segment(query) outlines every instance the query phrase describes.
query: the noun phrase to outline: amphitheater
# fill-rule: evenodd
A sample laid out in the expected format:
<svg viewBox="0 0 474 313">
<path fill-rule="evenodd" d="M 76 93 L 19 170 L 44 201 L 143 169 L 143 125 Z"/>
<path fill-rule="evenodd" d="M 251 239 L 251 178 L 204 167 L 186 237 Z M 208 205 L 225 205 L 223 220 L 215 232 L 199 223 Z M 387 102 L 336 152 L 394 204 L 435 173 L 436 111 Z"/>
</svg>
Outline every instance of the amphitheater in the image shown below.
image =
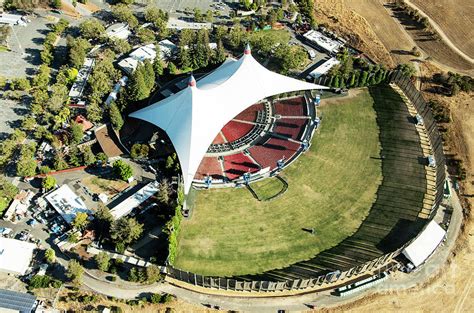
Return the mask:
<svg viewBox="0 0 474 313">
<path fill-rule="evenodd" d="M 369 92 L 374 101 L 381 151 L 382 180 L 378 188 L 372 206 L 356 231 L 338 244 L 311 257 L 279 268 L 271 269 L 255 274 L 241 274 L 230 277 L 207 275 L 202 275 L 167 265 L 166 270 L 168 279 L 183 286 L 192 285 L 201 288 L 239 292 L 275 292 L 321 290 L 338 286 L 348 285 L 374 277 L 383 278 L 398 267 L 397 259 L 405 248 L 417 237 L 434 217 L 442 200 L 445 180 L 445 163 L 441 138 L 429 107 L 410 81 L 399 72 L 390 72 L 386 78 L 386 84 L 370 88 Z M 242 110 L 230 114 L 223 125 L 209 125 L 209 120 L 201 116 L 207 122 L 198 125 L 194 118 L 191 124 L 199 128 L 208 127 L 214 135 L 204 145 L 196 156 L 192 156 L 193 147 L 188 147 L 181 152 L 179 146 L 184 135 L 175 136 L 168 120 L 165 125 L 155 119 L 151 111 L 161 106 L 153 105 L 130 115 L 147 121 L 165 130 L 174 144 L 181 163 L 189 161 L 189 165 L 182 165 L 185 184 L 187 175 L 190 189 L 192 182 L 195 189 L 214 187 L 239 187 L 255 180 L 279 175 L 281 171 L 306 150 L 313 140 L 318 140 L 315 130 L 326 125 L 317 116 L 314 95 L 309 90 L 321 87 L 313 85 L 293 88 L 255 97 L 259 100 L 245 105 Z M 192 93 L 196 83 L 192 81 L 180 94 L 190 94 L 188 101 L 193 102 Z M 247 97 L 246 102 L 255 101 L 254 97 Z M 175 124 L 185 128 L 182 120 Z M 201 224 L 203 232 L 206 226 Z"/>
</svg>

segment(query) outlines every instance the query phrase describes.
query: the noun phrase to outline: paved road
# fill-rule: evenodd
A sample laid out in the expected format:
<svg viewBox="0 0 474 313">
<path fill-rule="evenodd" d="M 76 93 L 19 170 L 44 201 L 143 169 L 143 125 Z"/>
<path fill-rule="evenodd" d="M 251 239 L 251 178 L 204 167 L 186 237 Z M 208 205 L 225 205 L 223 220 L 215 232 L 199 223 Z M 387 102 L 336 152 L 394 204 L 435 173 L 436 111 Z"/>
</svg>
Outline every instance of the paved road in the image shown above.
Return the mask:
<svg viewBox="0 0 474 313">
<path fill-rule="evenodd" d="M 466 54 L 455 45 L 444 32 L 440 26 L 427 14 L 409 0 L 405 0 L 406 5 L 407 4 L 413 8 L 419 11 L 420 15 L 427 18 L 429 21 L 431 25 L 437 32 L 447 45 L 463 58 L 468 61 L 472 63 L 474 63 L 474 59 L 469 56 Z"/>
</svg>

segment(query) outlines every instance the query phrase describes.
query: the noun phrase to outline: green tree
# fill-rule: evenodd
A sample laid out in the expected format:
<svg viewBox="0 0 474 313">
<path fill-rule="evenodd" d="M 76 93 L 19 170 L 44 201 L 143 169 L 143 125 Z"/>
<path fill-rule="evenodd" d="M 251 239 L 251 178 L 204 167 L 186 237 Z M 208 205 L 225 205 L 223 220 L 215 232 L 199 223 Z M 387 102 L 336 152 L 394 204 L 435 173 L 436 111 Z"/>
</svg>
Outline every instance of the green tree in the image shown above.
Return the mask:
<svg viewBox="0 0 474 313">
<path fill-rule="evenodd" d="M 101 152 L 97 154 L 97 160 L 101 162 L 103 166 L 104 165 L 108 162 L 108 157 L 105 153 Z"/>
<path fill-rule="evenodd" d="M 56 153 L 56 154 L 53 161 L 54 161 L 54 168 L 57 170 L 62 170 L 68 168 L 68 165 L 64 158 L 64 156 L 60 153 Z"/>
<path fill-rule="evenodd" d="M 153 264 L 146 268 L 146 279 L 148 283 L 154 283 L 161 279 L 161 273 L 159 267 Z"/>
<path fill-rule="evenodd" d="M 138 20 L 137 19 L 134 15 L 131 9 L 127 6 L 123 4 L 117 4 L 119 5 L 112 6 L 112 13 L 115 18 L 122 22 L 124 22 L 128 24 L 132 29 L 135 29 L 139 24 Z"/>
<path fill-rule="evenodd" d="M 87 39 L 95 39 L 99 38 L 105 33 L 105 29 L 103 25 L 98 19 L 94 18 L 90 18 L 82 22 L 79 26 L 80 31 L 82 36 Z"/>
<path fill-rule="evenodd" d="M 127 41 L 123 39 L 117 38 L 109 41 L 111 42 L 109 43 L 111 47 L 111 48 L 115 53 L 119 54 L 123 54 L 128 52 L 131 50 L 131 46 L 128 41 Z"/>
<path fill-rule="evenodd" d="M 131 166 L 123 161 L 124 160 L 118 160 L 114 162 L 113 165 L 114 170 L 119 177 L 123 180 L 126 181 L 133 176 L 133 171 Z"/>
<path fill-rule="evenodd" d="M 55 262 L 56 257 L 55 252 L 53 249 L 49 248 L 45 251 L 45 258 L 47 262 L 47 263 L 51 264 Z"/>
<path fill-rule="evenodd" d="M 90 146 L 85 146 L 82 151 L 83 155 L 84 163 L 86 165 L 91 165 L 95 163 L 96 162 L 96 158 L 93 152 L 92 151 Z"/>
<path fill-rule="evenodd" d="M 88 214 L 84 212 L 78 212 L 75 217 L 72 223 L 72 224 L 74 228 L 82 231 L 86 228 L 89 223 L 88 218 Z"/>
<path fill-rule="evenodd" d="M 362 87 L 367 85 L 367 81 L 368 75 L 369 73 L 367 71 L 363 71 L 361 75 L 360 80 L 359 86 Z"/>
<path fill-rule="evenodd" d="M 178 70 L 176 66 L 173 62 L 170 62 L 168 65 L 168 70 L 171 75 L 175 75 L 178 74 Z"/>
<path fill-rule="evenodd" d="M 397 70 L 400 70 L 403 74 L 404 75 L 410 78 L 411 78 L 416 74 L 416 70 L 415 66 L 411 63 L 406 63 L 408 64 L 400 64 L 397 66 Z"/>
<path fill-rule="evenodd" d="M 92 222 L 92 226 L 96 233 L 98 238 L 109 237 L 109 231 L 114 219 L 108 207 L 100 203 L 97 209 L 94 214 L 94 218 Z"/>
<path fill-rule="evenodd" d="M 44 177 L 42 181 L 42 186 L 45 190 L 49 190 L 55 187 L 56 183 L 56 179 L 52 176 L 47 175 L 49 176 Z"/>
<path fill-rule="evenodd" d="M 226 58 L 226 55 L 225 50 L 223 44 L 221 40 L 218 40 L 217 44 L 217 48 L 214 54 L 213 61 L 214 64 L 218 64 L 224 62 Z"/>
<path fill-rule="evenodd" d="M 136 35 L 138 38 L 141 44 L 148 44 L 156 42 L 156 39 L 155 34 L 151 29 L 145 28 L 140 28 L 136 33 Z"/>
<path fill-rule="evenodd" d="M 70 129 L 72 142 L 74 143 L 78 143 L 82 140 L 83 136 L 83 130 L 82 125 L 81 125 L 73 120 L 70 124 Z"/>
<path fill-rule="evenodd" d="M 110 263 L 110 259 L 109 255 L 105 252 L 101 252 L 96 255 L 95 255 L 94 259 L 97 265 L 98 269 L 102 271 L 106 271 L 109 269 Z"/>
<path fill-rule="evenodd" d="M 75 38 L 71 36 L 67 36 L 67 45 L 69 53 L 69 58 L 71 65 L 75 68 L 81 68 L 83 64 L 88 50 L 91 49 L 91 45 L 86 39 L 82 38 Z"/>
<path fill-rule="evenodd" d="M 34 77 L 33 78 L 32 83 L 33 81 L 33 86 L 38 87 L 42 89 L 46 89 L 48 86 L 50 78 L 50 69 L 47 65 L 43 64 L 39 66 L 38 71 Z"/>
<path fill-rule="evenodd" d="M 163 66 L 162 61 L 158 58 L 157 57 L 153 63 L 153 67 L 155 74 L 156 79 L 159 76 L 163 75 Z"/>
<path fill-rule="evenodd" d="M 110 121 L 112 125 L 115 130 L 120 130 L 122 127 L 124 123 L 122 116 L 118 108 L 115 103 L 111 103 L 109 107 L 109 115 Z"/>
<path fill-rule="evenodd" d="M 30 177 L 35 175 L 37 166 L 36 160 L 33 159 L 32 156 L 28 155 L 26 156 L 21 156 L 19 161 L 17 163 L 17 168 L 16 166 L 17 174 L 17 175 L 25 177 Z"/>
<path fill-rule="evenodd" d="M 146 77 L 147 73 L 148 73 L 146 69 L 144 64 L 139 64 L 133 73 L 127 88 L 130 100 L 134 101 L 138 101 L 146 98 L 150 96 L 149 79 L 151 78 Z"/>
<path fill-rule="evenodd" d="M 86 108 L 87 112 L 86 114 L 89 121 L 96 123 L 101 121 L 102 120 L 103 110 L 101 109 L 96 101 L 92 101 Z"/>
<path fill-rule="evenodd" d="M 110 235 L 112 239 L 115 243 L 123 243 L 124 245 L 128 245 L 139 238 L 143 231 L 143 224 L 138 223 L 134 218 L 128 218 L 124 217 L 115 221 L 112 225 L 110 231 Z"/>
<path fill-rule="evenodd" d="M 76 285 L 80 285 L 79 284 L 82 279 L 82 275 L 83 277 L 84 270 L 80 263 L 79 262 L 75 260 L 70 260 L 72 261 L 69 261 L 67 270 L 66 274 L 69 279 Z"/>
<path fill-rule="evenodd" d="M 170 199 L 171 187 L 168 180 L 167 179 L 163 179 L 160 184 L 157 198 L 160 203 L 165 206 L 169 205 Z"/>
</svg>

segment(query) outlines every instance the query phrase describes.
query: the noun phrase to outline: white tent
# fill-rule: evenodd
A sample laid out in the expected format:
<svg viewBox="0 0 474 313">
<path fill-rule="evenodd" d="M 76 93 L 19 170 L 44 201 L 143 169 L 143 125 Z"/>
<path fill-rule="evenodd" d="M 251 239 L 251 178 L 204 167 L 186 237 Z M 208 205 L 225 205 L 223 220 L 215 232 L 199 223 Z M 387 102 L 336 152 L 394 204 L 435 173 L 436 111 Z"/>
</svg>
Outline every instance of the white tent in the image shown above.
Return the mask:
<svg viewBox="0 0 474 313">
<path fill-rule="evenodd" d="M 428 258 L 435 250 L 439 245 L 445 236 L 447 232 L 439 226 L 435 221 L 430 221 L 426 227 L 410 245 L 404 249 L 402 253 L 412 262 L 415 267 L 417 267 L 425 262 Z"/>
<path fill-rule="evenodd" d="M 131 114 L 130 116 L 147 121 L 163 129 L 167 133 L 175 148 L 182 168 L 185 194 L 187 194 L 190 188 L 196 172 L 208 148 L 219 131 L 235 116 L 258 101 L 267 97 L 282 93 L 302 90 L 327 89 L 327 87 L 320 86 L 291 78 L 269 71 L 255 60 L 250 53 L 248 45 L 244 54 L 239 60 L 229 59 L 218 68 L 200 80 L 197 84 L 192 75 L 187 88 L 163 100 Z"/>
</svg>

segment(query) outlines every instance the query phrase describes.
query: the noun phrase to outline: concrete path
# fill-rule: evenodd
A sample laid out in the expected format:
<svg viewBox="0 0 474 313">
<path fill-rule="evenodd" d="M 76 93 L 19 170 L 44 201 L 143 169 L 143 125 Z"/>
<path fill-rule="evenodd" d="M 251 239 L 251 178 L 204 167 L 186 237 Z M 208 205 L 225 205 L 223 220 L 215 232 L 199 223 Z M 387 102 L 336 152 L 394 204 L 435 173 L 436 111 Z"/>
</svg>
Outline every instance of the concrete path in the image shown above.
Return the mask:
<svg viewBox="0 0 474 313">
<path fill-rule="evenodd" d="M 466 54 L 455 45 L 444 32 L 440 26 L 427 14 L 409 0 L 405 0 L 405 3 L 418 11 L 419 11 L 420 15 L 427 18 L 429 21 L 431 25 L 436 31 L 447 45 L 463 58 L 468 61 L 472 63 L 474 63 L 474 59 L 469 56 Z"/>
</svg>

